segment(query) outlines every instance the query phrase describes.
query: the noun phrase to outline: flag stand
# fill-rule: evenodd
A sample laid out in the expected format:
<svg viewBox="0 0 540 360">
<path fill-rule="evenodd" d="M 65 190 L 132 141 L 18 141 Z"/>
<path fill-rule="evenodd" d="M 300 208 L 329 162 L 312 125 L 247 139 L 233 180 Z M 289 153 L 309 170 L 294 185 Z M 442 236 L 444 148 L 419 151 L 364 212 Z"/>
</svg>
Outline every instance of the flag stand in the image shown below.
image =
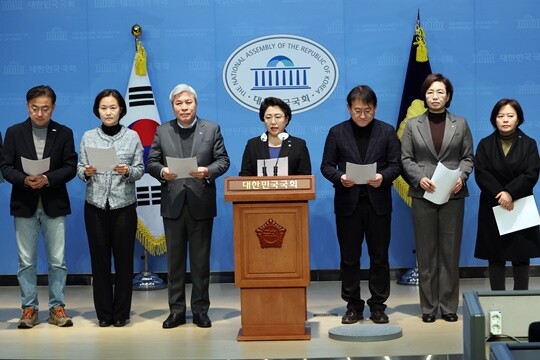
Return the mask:
<svg viewBox="0 0 540 360">
<path fill-rule="evenodd" d="M 133 281 L 133 290 L 140 291 L 158 290 L 166 288 L 167 284 L 153 272 L 148 271 L 148 259 L 147 261 L 148 254 L 145 248 L 143 257 L 144 261 L 144 271 L 136 275 Z"/>
<path fill-rule="evenodd" d="M 419 283 L 418 270 L 417 266 L 406 271 L 397 282 L 398 284 L 403 285 L 418 285 Z"/>
</svg>

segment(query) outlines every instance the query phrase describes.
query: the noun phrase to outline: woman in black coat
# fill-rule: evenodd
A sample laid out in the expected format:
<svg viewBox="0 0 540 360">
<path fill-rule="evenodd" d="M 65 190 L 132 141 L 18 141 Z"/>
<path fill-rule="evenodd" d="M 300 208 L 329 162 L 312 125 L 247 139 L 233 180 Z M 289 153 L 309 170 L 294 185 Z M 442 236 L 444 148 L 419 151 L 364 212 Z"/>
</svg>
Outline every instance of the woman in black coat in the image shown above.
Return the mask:
<svg viewBox="0 0 540 360">
<path fill-rule="evenodd" d="M 505 265 L 507 260 L 512 262 L 515 290 L 528 290 L 530 258 L 540 257 L 540 230 L 537 226 L 500 236 L 492 208 L 499 205 L 509 211 L 513 211 L 514 201 L 533 194 L 533 189 L 539 177 L 540 161 L 536 141 L 522 132 L 518 127 L 524 122 L 523 111 L 517 100 L 511 99 L 500 99 L 492 110 L 490 120 L 495 129 L 494 133 L 480 141 L 475 159 L 475 179 L 481 191 L 479 206 L 477 239 L 475 251 L 475 258 L 488 259 L 491 290 L 505 290 Z"/>
</svg>

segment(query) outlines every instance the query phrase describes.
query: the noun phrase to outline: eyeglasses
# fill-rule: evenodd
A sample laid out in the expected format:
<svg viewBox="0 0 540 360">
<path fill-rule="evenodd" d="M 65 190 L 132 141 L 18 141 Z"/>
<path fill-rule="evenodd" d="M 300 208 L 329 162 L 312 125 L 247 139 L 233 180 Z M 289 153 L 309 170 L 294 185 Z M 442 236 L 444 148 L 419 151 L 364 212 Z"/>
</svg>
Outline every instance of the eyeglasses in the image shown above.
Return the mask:
<svg viewBox="0 0 540 360">
<path fill-rule="evenodd" d="M 369 116 L 373 113 L 374 109 L 372 108 L 364 108 L 366 109 L 355 108 L 354 110 L 353 108 L 353 113 L 358 116 L 363 116 L 361 115 Z"/>
<path fill-rule="evenodd" d="M 43 112 L 41 113 L 45 114 L 49 113 L 52 109 L 50 106 L 43 106 L 41 107 L 35 106 L 34 105 L 30 107 L 30 111 L 35 114 L 38 114 L 39 112 Z"/>
<path fill-rule="evenodd" d="M 437 95 L 437 97 L 442 97 L 446 96 L 447 92 L 443 90 L 440 90 L 436 91 L 427 91 L 426 93 L 426 97 L 435 97 L 433 96 Z"/>
<path fill-rule="evenodd" d="M 282 114 L 276 114 L 274 115 L 265 115 L 264 117 L 264 121 L 266 122 L 270 122 L 273 120 L 275 120 L 277 122 L 279 122 L 284 121 L 286 117 Z"/>
</svg>

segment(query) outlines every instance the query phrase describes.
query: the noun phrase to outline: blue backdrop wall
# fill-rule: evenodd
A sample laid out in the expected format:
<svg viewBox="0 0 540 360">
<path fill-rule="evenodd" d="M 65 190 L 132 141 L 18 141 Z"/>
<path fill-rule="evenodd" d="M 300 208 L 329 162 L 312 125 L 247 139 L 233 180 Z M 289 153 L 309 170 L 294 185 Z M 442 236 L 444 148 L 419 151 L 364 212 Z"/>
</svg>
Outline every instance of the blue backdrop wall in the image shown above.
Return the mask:
<svg viewBox="0 0 540 360">
<path fill-rule="evenodd" d="M 450 111 L 468 119 L 476 143 L 492 131 L 489 116 L 492 107 L 501 97 L 516 97 L 525 110 L 524 131 L 538 140 L 540 111 L 540 5 L 537 1 L 459 0 L 449 2 L 386 0 L 272 0 L 1 0 L 0 5 L 0 129 L 3 134 L 8 126 L 26 119 L 25 93 L 33 85 L 49 84 L 57 91 L 58 99 L 54 119 L 72 127 L 77 147 L 85 131 L 100 124 L 91 112 L 94 96 L 104 88 L 116 88 L 125 94 L 134 57 L 134 39 L 130 32 L 132 25 L 138 22 L 143 28 L 142 40 L 148 54 L 148 69 L 162 122 L 173 117 L 167 94 L 177 83 L 190 83 L 199 93 L 199 116 L 214 120 L 221 125 L 232 166 L 225 176 L 237 176 L 246 139 L 261 134 L 263 128 L 257 114 L 236 102 L 225 89 L 222 76 L 223 67 L 234 50 L 258 37 L 280 34 L 299 36 L 318 43 L 332 54 L 339 68 L 339 79 L 333 92 L 318 106 L 294 115 L 288 131 L 307 140 L 317 184 L 316 200 L 310 203 L 310 256 L 312 269 L 339 269 L 339 257 L 333 213 L 333 188 L 321 175 L 319 169 L 325 137 L 330 126 L 348 118 L 345 96 L 356 84 L 369 84 L 379 96 L 377 118 L 395 125 L 417 13 L 420 9 L 433 71 L 443 73 L 453 81 L 455 92 Z M 75 178 L 69 185 L 73 213 L 68 218 L 66 259 L 70 273 L 90 273 L 90 264 L 83 218 L 84 184 Z M 410 210 L 395 192 L 390 259 L 392 269 L 415 266 L 414 243 Z M 223 181 L 218 181 L 218 216 L 215 221 L 211 265 L 212 271 L 233 271 L 232 205 L 223 201 Z M 17 257 L 12 220 L 9 214 L 10 185 L 4 182 L 0 187 L 0 274 L 14 274 L 17 270 Z M 471 196 L 467 198 L 461 266 L 486 265 L 473 257 L 479 190 L 471 178 Z M 150 270 L 166 271 L 165 255 L 149 259 Z M 142 270 L 142 247 L 137 243 L 136 271 Z M 44 254 L 41 249 L 39 272 L 46 273 Z M 368 261 L 365 253 L 362 264 L 367 267 Z"/>
</svg>

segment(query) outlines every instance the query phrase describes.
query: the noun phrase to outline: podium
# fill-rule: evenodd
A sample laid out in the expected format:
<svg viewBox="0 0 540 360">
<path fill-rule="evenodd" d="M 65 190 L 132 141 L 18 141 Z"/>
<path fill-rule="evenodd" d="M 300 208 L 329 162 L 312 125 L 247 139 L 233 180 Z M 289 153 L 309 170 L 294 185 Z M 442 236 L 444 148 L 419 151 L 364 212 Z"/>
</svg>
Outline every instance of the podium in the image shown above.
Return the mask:
<svg viewBox="0 0 540 360">
<path fill-rule="evenodd" d="M 235 287 L 240 288 L 241 302 L 241 327 L 237 337 L 237 341 L 260 340 L 309 340 L 311 336 L 309 327 L 306 327 L 307 311 L 306 290 L 310 282 L 308 210 L 308 201 L 315 198 L 315 176 L 297 176 L 255 177 L 226 177 L 224 195 L 225 201 L 233 202 Z"/>
</svg>

